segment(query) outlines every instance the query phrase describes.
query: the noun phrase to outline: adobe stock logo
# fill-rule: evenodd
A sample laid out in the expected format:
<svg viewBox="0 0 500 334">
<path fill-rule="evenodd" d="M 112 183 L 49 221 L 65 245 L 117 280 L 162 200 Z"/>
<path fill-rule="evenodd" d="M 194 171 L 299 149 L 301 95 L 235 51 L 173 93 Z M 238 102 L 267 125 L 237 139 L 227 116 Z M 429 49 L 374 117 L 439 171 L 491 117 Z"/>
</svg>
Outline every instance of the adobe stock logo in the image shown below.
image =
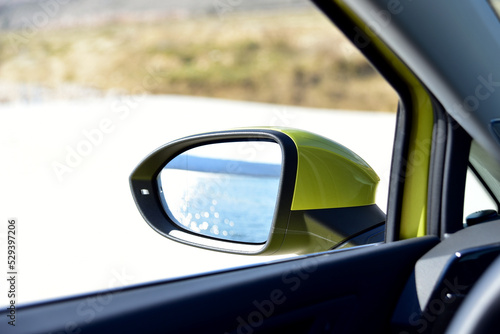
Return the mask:
<svg viewBox="0 0 500 334">
<path fill-rule="evenodd" d="M 19 49 L 20 45 L 29 43 L 35 36 L 38 31 L 48 26 L 51 20 L 55 18 L 59 13 L 62 7 L 70 2 L 70 0 L 45 0 L 36 2 L 39 9 L 30 16 L 26 16 L 22 18 L 22 28 L 18 30 L 11 32 L 7 37 L 10 43 L 8 44 L 17 51 Z"/>
<path fill-rule="evenodd" d="M 438 321 L 440 316 L 447 311 L 448 307 L 447 305 L 457 301 L 458 296 L 462 296 L 468 290 L 470 286 L 461 284 L 458 281 L 458 277 L 455 277 L 451 280 L 445 279 L 443 283 L 444 286 L 439 293 L 434 299 L 430 300 L 426 308 L 426 311 L 421 313 L 413 312 L 408 319 L 410 325 L 415 328 L 417 333 L 425 333 L 434 323 Z M 406 331 L 398 333 L 401 334 L 410 334 Z"/>
<path fill-rule="evenodd" d="M 75 309 L 75 313 L 77 317 L 74 321 L 70 321 L 66 323 L 64 329 L 57 333 L 71 333 L 76 334 L 88 332 L 87 326 L 95 321 L 99 318 L 99 314 L 105 311 L 106 308 L 115 300 L 116 304 L 116 293 L 126 286 L 134 282 L 135 277 L 127 273 L 125 268 L 121 268 L 121 270 L 113 269 L 110 272 L 112 276 L 108 281 L 108 285 L 107 289 L 95 295 L 91 295 L 80 301 Z"/>
<path fill-rule="evenodd" d="M 493 79 L 493 75 L 491 73 L 486 77 L 480 74 L 477 78 L 478 84 L 475 86 L 474 93 L 469 95 L 463 99 L 462 104 L 456 104 L 454 110 L 458 113 L 465 118 L 471 113 L 479 109 L 481 102 L 485 101 L 491 97 L 500 86 L 500 82 Z"/>
<path fill-rule="evenodd" d="M 241 5 L 243 1 L 244 0 L 214 0 L 213 3 L 213 7 L 216 11 L 220 19 L 223 19 L 225 14 L 227 14 L 235 11 L 235 9 Z"/>
<path fill-rule="evenodd" d="M 99 103 L 107 103 L 108 115 L 102 118 L 91 128 L 81 130 L 80 140 L 75 145 L 65 145 L 64 150 L 64 158 L 52 161 L 51 167 L 59 182 L 61 182 L 87 159 L 94 151 L 98 147 L 102 145 L 108 137 L 128 119 L 138 110 L 146 98 L 149 92 L 154 90 L 160 83 L 158 79 L 157 73 L 154 68 L 145 68 L 146 74 L 138 86 L 131 90 L 131 95 L 121 92 L 108 91 L 106 97 Z"/>
<path fill-rule="evenodd" d="M 281 278 L 282 285 L 280 285 L 271 291 L 266 299 L 260 300 L 254 300 L 252 303 L 252 311 L 245 316 L 236 317 L 237 327 L 234 333 L 241 334 L 253 334 L 255 330 L 264 325 L 265 321 L 273 316 L 279 307 L 285 303 L 293 294 L 300 289 L 304 282 L 310 278 L 315 273 L 318 268 L 317 258 L 311 258 L 296 265 L 292 268 L 282 273 Z"/>
<path fill-rule="evenodd" d="M 69 145 L 65 147 L 66 152 L 65 163 L 62 163 L 58 161 L 54 161 L 52 164 L 53 169 L 60 183 L 66 173 L 70 173 L 82 163 L 83 159 L 91 154 L 96 146 L 97 147 L 103 143 L 105 135 L 112 133 L 115 127 L 111 119 L 107 118 L 103 118 L 99 123 L 98 127 L 88 130 L 83 130 L 82 133 L 85 139 L 81 139 L 74 148 Z"/>
</svg>

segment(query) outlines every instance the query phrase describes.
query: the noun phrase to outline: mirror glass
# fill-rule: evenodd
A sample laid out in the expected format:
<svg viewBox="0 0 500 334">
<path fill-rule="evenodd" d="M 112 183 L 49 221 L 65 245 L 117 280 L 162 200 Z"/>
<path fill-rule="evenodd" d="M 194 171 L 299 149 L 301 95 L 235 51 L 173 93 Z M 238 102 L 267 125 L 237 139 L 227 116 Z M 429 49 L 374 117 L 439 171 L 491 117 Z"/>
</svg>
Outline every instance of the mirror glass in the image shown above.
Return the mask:
<svg viewBox="0 0 500 334">
<path fill-rule="evenodd" d="M 225 240 L 249 243 L 263 243 L 267 240 L 274 217 L 280 183 L 282 166 L 282 154 L 280 145 L 274 142 L 253 140 L 254 141 L 229 142 L 210 144 L 193 148 L 182 153 L 169 162 L 162 170 L 158 178 L 160 193 L 165 211 L 174 222 L 181 227 L 195 233 Z"/>
</svg>

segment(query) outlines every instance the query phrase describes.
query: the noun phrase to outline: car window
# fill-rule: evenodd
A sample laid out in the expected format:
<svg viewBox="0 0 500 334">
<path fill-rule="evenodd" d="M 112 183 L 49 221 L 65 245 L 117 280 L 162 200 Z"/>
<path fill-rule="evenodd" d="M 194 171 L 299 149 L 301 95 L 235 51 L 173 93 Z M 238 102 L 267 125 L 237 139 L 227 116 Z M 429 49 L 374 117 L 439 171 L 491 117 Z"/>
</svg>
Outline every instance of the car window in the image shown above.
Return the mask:
<svg viewBox="0 0 500 334">
<path fill-rule="evenodd" d="M 471 214 L 479 211 L 490 210 L 498 211 L 498 205 L 500 197 L 500 178 L 498 162 L 473 139 L 469 157 L 469 166 L 467 174 L 464 207 L 464 220 Z"/>
<path fill-rule="evenodd" d="M 223 254 L 178 244 L 159 235 L 148 226 L 137 209 L 130 193 L 128 178 L 136 166 L 152 151 L 168 142 L 191 134 L 249 126 L 280 126 L 300 128 L 332 139 L 353 150 L 371 165 L 380 177 L 376 202 L 384 212 L 386 208 L 395 120 L 398 98 L 394 91 L 337 29 L 310 2 L 297 0 L 251 1 L 96 1 L 0 1 L 0 149 L 4 161 L 0 175 L 1 249 L 7 248 L 9 226 L 16 226 L 16 268 L 20 272 L 18 302 L 29 302 L 273 260 L 277 258 Z M 3 265 L 0 272 L 8 273 Z"/>
<path fill-rule="evenodd" d="M 498 209 L 497 205 L 490 194 L 471 169 L 469 169 L 467 173 L 464 206 L 464 223 L 466 222 L 465 220 L 469 215 L 479 211 L 488 210 L 493 210 L 497 211 Z"/>
<path fill-rule="evenodd" d="M 487 188 L 495 202 L 499 203 L 500 195 L 500 168 L 499 164 L 491 154 L 480 146 L 474 139 L 471 145 L 471 149 L 469 158 L 469 162 L 472 169 L 474 169 L 478 177 L 480 178 Z"/>
</svg>

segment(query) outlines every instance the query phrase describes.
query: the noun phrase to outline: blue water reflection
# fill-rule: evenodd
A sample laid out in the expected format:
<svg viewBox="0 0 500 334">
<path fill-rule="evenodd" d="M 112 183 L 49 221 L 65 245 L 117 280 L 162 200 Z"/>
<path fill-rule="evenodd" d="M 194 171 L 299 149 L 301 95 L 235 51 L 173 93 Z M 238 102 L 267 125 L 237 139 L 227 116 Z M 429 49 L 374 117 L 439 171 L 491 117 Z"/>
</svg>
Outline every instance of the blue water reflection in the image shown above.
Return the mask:
<svg viewBox="0 0 500 334">
<path fill-rule="evenodd" d="M 281 174 L 281 152 L 277 143 L 265 143 L 272 146 L 274 156 L 273 161 L 259 161 L 255 157 L 250 161 L 207 157 L 194 155 L 189 151 L 180 155 L 173 160 L 162 170 L 158 181 L 162 192 L 163 204 L 166 212 L 179 226 L 196 233 L 220 239 L 250 243 L 262 243 L 267 240 L 273 219 L 277 200 Z M 216 145 L 229 145 L 234 143 L 225 143 Z M 279 163 L 274 162 L 279 159 Z"/>
</svg>

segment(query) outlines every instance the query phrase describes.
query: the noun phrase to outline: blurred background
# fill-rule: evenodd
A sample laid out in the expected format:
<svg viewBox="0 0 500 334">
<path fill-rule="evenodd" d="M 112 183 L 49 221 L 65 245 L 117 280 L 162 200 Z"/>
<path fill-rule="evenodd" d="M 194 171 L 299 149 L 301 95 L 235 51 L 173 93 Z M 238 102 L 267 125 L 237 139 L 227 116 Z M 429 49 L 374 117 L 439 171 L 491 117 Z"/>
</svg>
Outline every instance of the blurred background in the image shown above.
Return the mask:
<svg viewBox="0 0 500 334">
<path fill-rule="evenodd" d="M 18 302 L 24 303 L 160 280 L 238 266 L 277 260 L 271 257 L 252 257 L 224 254 L 185 246 L 166 239 L 151 229 L 138 212 L 129 190 L 128 177 L 143 158 L 156 148 L 180 137 L 202 132 L 252 126 L 287 126 L 311 131 L 340 142 L 362 156 L 381 177 L 376 203 L 385 211 L 397 99 L 396 94 L 341 33 L 310 2 L 299 0 L 211 0 L 205 1 L 141 0 L 0 0 L 0 152 L 2 159 L 0 178 L 0 249 L 6 249 L 7 219 L 18 218 L 17 257 L 18 273 Z M 0 304 L 7 304 L 6 294 L 0 291 Z M 0 278 L 6 275 L 6 265 L 0 265 Z"/>
<path fill-rule="evenodd" d="M 78 0 L 11 1 L 0 0 L 0 26 L 4 30 L 0 42 L 1 101 L 31 100 L 101 96 L 112 89 L 129 94 L 180 94 L 313 107 L 362 110 L 396 111 L 397 97 L 359 53 L 309 2 L 302 0 L 249 1 L 239 0 L 188 1 Z M 143 78 L 151 75 L 155 78 L 144 85 Z"/>
</svg>

